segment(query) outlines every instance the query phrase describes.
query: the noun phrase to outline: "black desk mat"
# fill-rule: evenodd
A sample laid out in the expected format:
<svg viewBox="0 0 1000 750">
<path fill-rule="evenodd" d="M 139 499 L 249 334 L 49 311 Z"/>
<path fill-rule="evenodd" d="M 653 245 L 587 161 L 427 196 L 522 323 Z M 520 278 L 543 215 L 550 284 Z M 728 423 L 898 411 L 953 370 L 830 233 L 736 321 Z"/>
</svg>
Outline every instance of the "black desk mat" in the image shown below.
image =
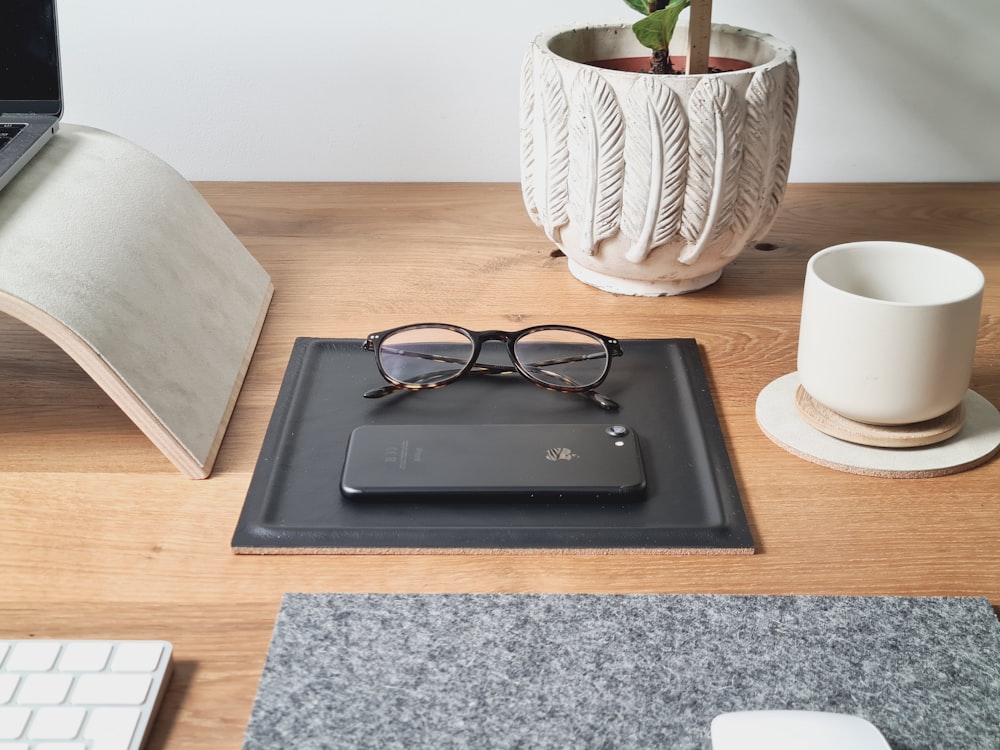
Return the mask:
<svg viewBox="0 0 1000 750">
<path fill-rule="evenodd" d="M 296 340 L 232 542 L 234 552 L 247 553 L 523 552 L 533 550 L 622 553 L 660 552 L 753 553 L 753 544 L 697 346 L 693 339 L 627 340 L 600 390 L 622 406 L 617 412 L 606 412 L 580 396 L 546 391 L 518 377 L 467 377 L 443 388 L 397 394 L 378 400 L 363 399 L 361 393 L 383 383 L 372 354 L 361 349 L 362 340 L 301 338 Z M 472 497 L 460 501 L 366 502 L 343 500 L 338 488 L 350 430 L 362 424 L 427 424 L 614 423 L 630 425 L 638 434 L 647 478 L 647 498 L 638 502 L 619 503 L 488 500 Z"/>
<path fill-rule="evenodd" d="M 872 722 L 895 750 L 1000 749 L 1000 624 L 986 599 L 940 598 L 659 595 L 450 595 L 288 594 L 282 601 L 245 738 L 244 750 L 343 748 L 530 748 L 538 750 L 577 748 L 708 750 L 710 721 L 720 713 L 741 710 L 782 709 L 825 711 L 862 716 Z"/>
</svg>

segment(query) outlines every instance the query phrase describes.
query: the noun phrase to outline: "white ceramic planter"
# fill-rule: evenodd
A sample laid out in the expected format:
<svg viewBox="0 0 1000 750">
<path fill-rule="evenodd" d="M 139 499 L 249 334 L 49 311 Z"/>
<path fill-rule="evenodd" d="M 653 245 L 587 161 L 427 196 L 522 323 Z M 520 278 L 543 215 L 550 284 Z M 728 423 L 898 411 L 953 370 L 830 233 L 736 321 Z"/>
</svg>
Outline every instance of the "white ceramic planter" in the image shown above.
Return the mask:
<svg viewBox="0 0 1000 750">
<path fill-rule="evenodd" d="M 520 143 L 522 193 L 530 217 L 568 257 L 570 270 L 579 280 L 615 294 L 670 295 L 694 291 L 714 283 L 742 249 L 766 236 L 785 193 L 797 107 L 798 73 L 794 49 L 766 34 L 719 25 L 712 26 L 711 55 L 745 60 L 752 66 L 744 70 L 691 76 L 658 76 L 600 68 L 587 62 L 649 55 L 626 24 L 564 29 L 537 36 L 525 57 L 522 70 Z M 678 26 L 671 48 L 686 49 L 686 29 Z"/>
</svg>

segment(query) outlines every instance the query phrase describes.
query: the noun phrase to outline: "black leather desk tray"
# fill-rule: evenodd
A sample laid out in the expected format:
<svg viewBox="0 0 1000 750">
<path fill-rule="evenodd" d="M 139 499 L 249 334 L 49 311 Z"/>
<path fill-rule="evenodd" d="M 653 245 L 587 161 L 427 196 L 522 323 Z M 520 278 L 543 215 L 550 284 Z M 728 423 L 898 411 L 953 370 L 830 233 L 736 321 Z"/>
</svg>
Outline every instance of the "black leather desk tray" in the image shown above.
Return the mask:
<svg viewBox="0 0 1000 750">
<path fill-rule="evenodd" d="M 514 553 L 543 550 L 567 553 L 753 553 L 753 544 L 696 343 L 693 339 L 623 340 L 624 357 L 616 359 L 600 391 L 620 403 L 618 412 L 606 412 L 581 396 L 544 391 L 521 378 L 471 376 L 439 389 L 400 393 L 376 400 L 362 399 L 362 392 L 383 384 L 372 354 L 361 349 L 362 340 L 297 338 L 231 544 L 237 553 Z M 440 424 L 617 423 L 628 425 L 638 434 L 647 478 L 646 499 L 627 503 L 515 501 L 482 499 L 363 502 L 341 498 L 339 481 L 351 429 L 364 424 Z M 506 353 L 484 351 L 483 361 L 501 361 Z"/>
</svg>

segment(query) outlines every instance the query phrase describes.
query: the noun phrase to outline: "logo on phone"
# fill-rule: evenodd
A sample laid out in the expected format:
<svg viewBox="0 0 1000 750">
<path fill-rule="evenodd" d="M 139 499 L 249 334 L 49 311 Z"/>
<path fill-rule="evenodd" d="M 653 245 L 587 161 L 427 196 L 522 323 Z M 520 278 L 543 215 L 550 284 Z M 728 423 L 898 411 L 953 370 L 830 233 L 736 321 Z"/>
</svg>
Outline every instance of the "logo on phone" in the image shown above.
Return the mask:
<svg viewBox="0 0 1000 750">
<path fill-rule="evenodd" d="M 549 448 L 546 453 L 546 459 L 553 462 L 563 460 L 569 461 L 579 457 L 568 448 Z"/>
</svg>

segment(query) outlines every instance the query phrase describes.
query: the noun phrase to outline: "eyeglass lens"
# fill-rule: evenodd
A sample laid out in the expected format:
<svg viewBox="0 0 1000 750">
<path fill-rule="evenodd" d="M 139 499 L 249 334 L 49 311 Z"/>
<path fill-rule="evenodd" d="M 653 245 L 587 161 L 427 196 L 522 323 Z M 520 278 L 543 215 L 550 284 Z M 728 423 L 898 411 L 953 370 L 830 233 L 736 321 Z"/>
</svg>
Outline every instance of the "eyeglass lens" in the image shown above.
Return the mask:
<svg viewBox="0 0 1000 750">
<path fill-rule="evenodd" d="M 474 342 L 462 332 L 440 327 L 416 327 L 401 330 L 387 336 L 381 343 L 379 350 L 379 361 L 386 376 L 399 383 L 415 385 L 430 385 L 443 383 L 455 377 L 465 368 L 473 354 Z"/>
<path fill-rule="evenodd" d="M 517 361 L 534 380 L 554 388 L 583 388 L 595 386 L 604 377 L 608 363 L 608 353 L 603 341 L 587 333 L 560 329 L 544 329 L 529 333 L 516 340 L 514 350 Z"/>
</svg>

